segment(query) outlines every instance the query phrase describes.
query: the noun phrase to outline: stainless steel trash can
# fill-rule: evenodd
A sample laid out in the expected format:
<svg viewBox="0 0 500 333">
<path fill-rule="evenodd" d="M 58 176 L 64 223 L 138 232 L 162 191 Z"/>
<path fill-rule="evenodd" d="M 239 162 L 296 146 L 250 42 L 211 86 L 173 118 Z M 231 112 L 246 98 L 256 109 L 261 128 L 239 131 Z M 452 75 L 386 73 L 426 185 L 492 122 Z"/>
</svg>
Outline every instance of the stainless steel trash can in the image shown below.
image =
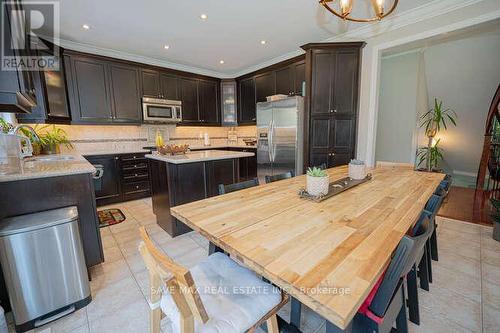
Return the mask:
<svg viewBox="0 0 500 333">
<path fill-rule="evenodd" d="M 0 259 L 16 326 L 16 331 L 23 332 L 45 324 L 61 317 L 87 305 L 91 299 L 88 275 L 78 225 L 78 212 L 76 206 L 57 209 L 4 219 L 0 224 Z"/>
</svg>

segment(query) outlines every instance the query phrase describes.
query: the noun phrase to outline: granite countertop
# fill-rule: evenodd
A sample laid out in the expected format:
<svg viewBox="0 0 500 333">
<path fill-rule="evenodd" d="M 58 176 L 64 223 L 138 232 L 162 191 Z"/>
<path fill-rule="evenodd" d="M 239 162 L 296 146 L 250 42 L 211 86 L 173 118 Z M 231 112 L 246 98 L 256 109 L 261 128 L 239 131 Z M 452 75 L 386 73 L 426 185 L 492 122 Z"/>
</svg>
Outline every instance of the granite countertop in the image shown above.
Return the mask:
<svg viewBox="0 0 500 333">
<path fill-rule="evenodd" d="M 188 147 L 192 150 L 200 150 L 213 149 L 232 148 L 243 148 L 241 149 L 247 148 L 252 149 L 256 149 L 257 147 L 256 145 L 252 145 L 238 144 L 213 144 L 208 146 L 200 145 L 191 145 Z"/>
<path fill-rule="evenodd" d="M 203 151 L 190 152 L 180 155 L 175 155 L 171 156 L 169 155 L 149 154 L 145 156 L 148 158 L 153 159 L 169 163 L 176 164 L 181 164 L 206 161 L 239 158 L 246 157 L 250 157 L 255 155 L 254 153 L 246 152 L 240 152 L 220 150 L 207 150 Z"/>
<path fill-rule="evenodd" d="M 25 158 L 19 165 L 8 168 L 6 165 L 0 165 L 0 182 L 6 182 L 42 178 L 80 174 L 95 173 L 96 169 L 83 156 L 74 154 L 63 154 L 59 155 L 51 155 Z"/>
<path fill-rule="evenodd" d="M 150 150 L 141 148 L 130 148 L 132 149 L 114 150 L 98 150 L 87 152 L 80 153 L 84 156 L 89 156 L 110 155 L 128 154 L 141 153 L 150 153 Z"/>
</svg>

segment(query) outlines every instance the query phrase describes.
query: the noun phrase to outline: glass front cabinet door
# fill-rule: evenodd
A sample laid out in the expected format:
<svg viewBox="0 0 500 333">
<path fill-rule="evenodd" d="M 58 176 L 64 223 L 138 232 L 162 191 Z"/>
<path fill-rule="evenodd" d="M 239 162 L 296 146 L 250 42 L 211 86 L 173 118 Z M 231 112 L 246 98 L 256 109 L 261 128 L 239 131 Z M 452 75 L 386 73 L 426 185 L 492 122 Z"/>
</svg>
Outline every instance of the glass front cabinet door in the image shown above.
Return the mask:
<svg viewBox="0 0 500 333">
<path fill-rule="evenodd" d="M 222 107 L 221 105 L 222 115 L 222 126 L 233 126 L 237 125 L 237 109 L 236 111 L 237 103 L 237 88 L 236 81 L 232 80 L 223 80 L 221 83 L 221 99 Z"/>
</svg>

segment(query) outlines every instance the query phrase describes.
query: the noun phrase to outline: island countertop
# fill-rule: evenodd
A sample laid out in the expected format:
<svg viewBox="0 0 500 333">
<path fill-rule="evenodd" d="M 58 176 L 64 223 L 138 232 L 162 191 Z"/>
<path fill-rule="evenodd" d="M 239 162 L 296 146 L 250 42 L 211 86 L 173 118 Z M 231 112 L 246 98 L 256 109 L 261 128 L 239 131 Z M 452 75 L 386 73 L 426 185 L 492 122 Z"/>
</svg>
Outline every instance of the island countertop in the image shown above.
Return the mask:
<svg viewBox="0 0 500 333">
<path fill-rule="evenodd" d="M 217 160 L 232 159 L 248 157 L 254 156 L 254 153 L 246 152 L 241 152 L 221 150 L 209 150 L 205 151 L 197 151 L 187 152 L 186 154 L 174 155 L 169 155 L 149 154 L 144 157 L 156 160 L 174 164 L 182 164 L 198 162 L 210 161 Z"/>
</svg>

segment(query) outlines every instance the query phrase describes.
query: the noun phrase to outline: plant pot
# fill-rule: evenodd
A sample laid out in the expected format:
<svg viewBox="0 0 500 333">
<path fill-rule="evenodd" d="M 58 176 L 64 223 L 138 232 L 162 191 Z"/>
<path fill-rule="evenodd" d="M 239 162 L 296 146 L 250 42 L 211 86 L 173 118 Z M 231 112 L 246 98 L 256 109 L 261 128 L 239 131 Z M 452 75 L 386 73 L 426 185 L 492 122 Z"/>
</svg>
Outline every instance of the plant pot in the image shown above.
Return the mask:
<svg viewBox="0 0 500 333">
<path fill-rule="evenodd" d="M 49 155 L 52 154 L 58 154 L 60 151 L 59 145 L 57 144 L 51 144 L 49 145 L 43 145 L 42 148 L 42 153 L 45 154 Z"/>
<path fill-rule="evenodd" d="M 324 195 L 328 194 L 329 188 L 329 176 L 321 177 L 315 177 L 308 175 L 307 174 L 306 183 L 306 190 L 310 195 L 315 196 Z"/>
</svg>

